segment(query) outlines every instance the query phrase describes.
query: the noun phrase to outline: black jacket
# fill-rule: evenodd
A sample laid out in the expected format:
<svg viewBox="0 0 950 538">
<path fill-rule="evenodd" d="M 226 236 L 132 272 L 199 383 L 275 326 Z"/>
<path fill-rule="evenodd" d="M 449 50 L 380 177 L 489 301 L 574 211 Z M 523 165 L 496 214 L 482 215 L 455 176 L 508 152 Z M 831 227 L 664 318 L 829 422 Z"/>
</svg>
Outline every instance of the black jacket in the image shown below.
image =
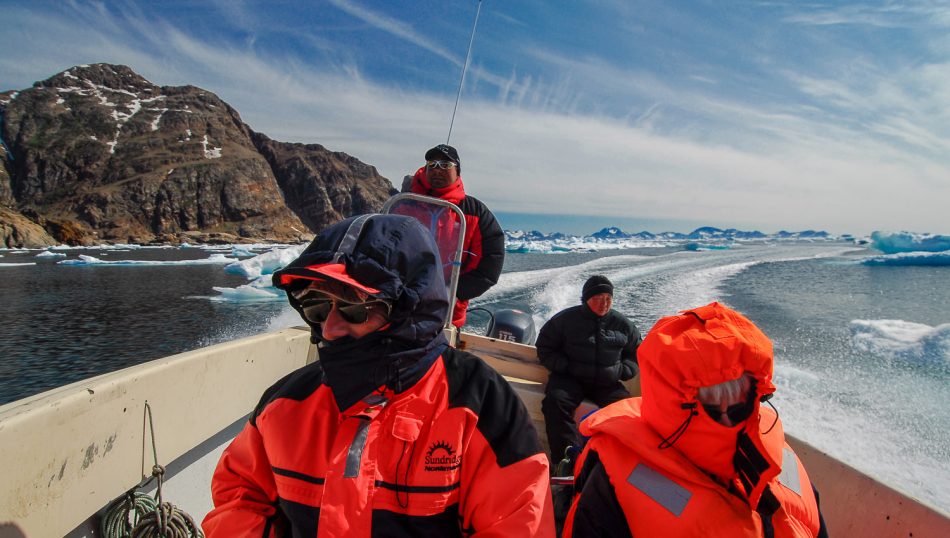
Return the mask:
<svg viewBox="0 0 950 538">
<path fill-rule="evenodd" d="M 568 374 L 587 386 L 605 386 L 634 377 L 638 372 L 636 352 L 642 338 L 636 326 L 622 314 L 612 309 L 604 317 L 598 317 L 585 303 L 561 311 L 542 326 L 536 344 L 539 359 L 544 366 L 553 373 Z"/>
</svg>

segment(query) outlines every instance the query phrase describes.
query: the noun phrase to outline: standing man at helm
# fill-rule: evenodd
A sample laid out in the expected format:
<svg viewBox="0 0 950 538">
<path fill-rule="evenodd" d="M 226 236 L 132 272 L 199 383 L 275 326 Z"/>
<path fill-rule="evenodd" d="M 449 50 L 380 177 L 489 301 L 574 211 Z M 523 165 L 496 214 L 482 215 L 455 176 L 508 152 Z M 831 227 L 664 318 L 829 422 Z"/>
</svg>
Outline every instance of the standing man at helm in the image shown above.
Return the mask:
<svg viewBox="0 0 950 538">
<path fill-rule="evenodd" d="M 202 522 L 207 537 L 256 536 L 359 537 L 442 536 L 554 536 L 548 464 L 526 408 L 505 380 L 476 357 L 449 347 L 442 331 L 448 303 L 439 256 L 433 240 L 414 218 L 396 215 L 366 215 L 345 220 L 325 229 L 295 261 L 273 274 L 274 285 L 286 291 L 289 302 L 311 328 L 311 340 L 319 345 L 319 360 L 290 373 L 266 391 L 243 429 L 223 453 L 212 480 L 213 509 Z"/>
<path fill-rule="evenodd" d="M 550 371 L 542 406 L 553 467 L 566 456 L 565 451 L 570 446 L 578 446 L 579 437 L 574 415 L 582 400 L 587 399 L 602 407 L 631 395 L 623 383 L 637 375 L 637 352 L 641 337 L 636 325 L 620 312 L 612 309 L 613 284 L 603 275 L 593 275 L 583 285 L 580 304 L 560 311 L 542 326 L 536 344 L 539 361 Z"/>
<path fill-rule="evenodd" d="M 642 397 L 625 399 L 594 413 L 581 424 L 580 432 L 591 437 L 575 467 L 575 498 L 564 528 L 564 537 L 614 536 L 789 537 L 828 537 L 819 509 L 818 496 L 801 462 L 785 440 L 783 426 L 776 412 L 761 405 L 774 394 L 772 342 L 746 317 L 716 302 L 659 320 L 639 347 Z"/>
<path fill-rule="evenodd" d="M 456 149 L 446 144 L 441 144 L 428 150 L 425 154 L 426 165 L 417 170 L 411 181 L 409 188 L 410 192 L 442 199 L 451 202 L 460 208 L 464 216 L 466 228 L 458 284 L 452 318 L 452 324 L 460 329 L 464 324 L 468 305 L 470 300 L 481 295 L 497 283 L 504 261 L 504 234 L 494 215 L 482 202 L 466 193 L 461 176 L 460 159 Z"/>
</svg>

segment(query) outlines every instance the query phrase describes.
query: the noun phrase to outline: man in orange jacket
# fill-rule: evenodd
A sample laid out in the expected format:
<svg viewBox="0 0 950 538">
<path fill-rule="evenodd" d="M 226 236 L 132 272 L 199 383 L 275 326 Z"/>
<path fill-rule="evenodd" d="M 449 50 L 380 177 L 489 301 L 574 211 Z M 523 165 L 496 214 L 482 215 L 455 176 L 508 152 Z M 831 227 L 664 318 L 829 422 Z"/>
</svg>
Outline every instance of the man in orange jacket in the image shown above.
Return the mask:
<svg viewBox="0 0 950 538">
<path fill-rule="evenodd" d="M 395 215 L 366 215 L 342 221 L 324 230 L 297 259 L 273 275 L 274 286 L 286 290 L 289 302 L 311 327 L 312 340 L 319 344 L 319 360 L 286 376 L 266 391 L 241 433 L 223 453 L 212 480 L 214 508 L 202 522 L 208 538 L 244 536 L 370 537 L 377 536 L 554 536 L 548 464 L 526 408 L 506 381 L 476 357 L 449 347 L 442 332 L 448 301 L 435 242 L 414 218 Z"/>
<path fill-rule="evenodd" d="M 459 154 L 455 148 L 446 144 L 441 144 L 428 150 L 424 156 L 427 164 L 417 170 L 407 186 L 410 192 L 442 199 L 451 202 L 460 208 L 464 216 L 466 226 L 459 278 L 453 310 L 452 323 L 460 329 L 466 320 L 466 310 L 470 300 L 481 295 L 497 283 L 504 261 L 504 234 L 494 215 L 483 202 L 466 193 L 462 179 Z"/>
<path fill-rule="evenodd" d="M 774 394 L 772 343 L 753 323 L 740 314 L 716 302 L 659 320 L 638 349 L 642 397 L 623 400 L 600 410 L 581 423 L 580 432 L 590 437 L 575 467 L 575 497 L 564 527 L 564 537 L 624 536 L 783 537 L 828 537 L 820 512 L 817 493 L 797 456 L 785 441 L 782 424 L 775 411 L 760 406 Z"/>
</svg>

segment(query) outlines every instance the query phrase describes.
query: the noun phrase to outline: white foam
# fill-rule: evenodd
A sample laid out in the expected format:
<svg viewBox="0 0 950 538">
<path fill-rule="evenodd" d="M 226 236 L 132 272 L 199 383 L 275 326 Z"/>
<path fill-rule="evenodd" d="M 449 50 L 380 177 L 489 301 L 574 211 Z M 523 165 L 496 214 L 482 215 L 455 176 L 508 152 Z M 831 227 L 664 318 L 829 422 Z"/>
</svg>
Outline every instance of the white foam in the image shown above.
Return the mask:
<svg viewBox="0 0 950 538">
<path fill-rule="evenodd" d="M 867 353 L 895 361 L 945 361 L 950 364 L 950 323 L 932 327 L 928 325 L 900 320 L 888 320 L 853 320 L 849 325 L 852 345 L 858 353 Z"/>
</svg>

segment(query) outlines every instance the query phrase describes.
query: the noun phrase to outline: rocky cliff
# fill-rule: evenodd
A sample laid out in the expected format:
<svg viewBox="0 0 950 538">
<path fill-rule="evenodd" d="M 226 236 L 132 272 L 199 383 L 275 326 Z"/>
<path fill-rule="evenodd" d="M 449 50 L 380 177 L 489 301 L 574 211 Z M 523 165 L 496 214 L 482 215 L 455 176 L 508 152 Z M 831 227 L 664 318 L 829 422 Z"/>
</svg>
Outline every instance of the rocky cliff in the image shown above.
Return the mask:
<svg viewBox="0 0 950 538">
<path fill-rule="evenodd" d="M 296 241 L 345 216 L 377 210 L 396 189 L 373 168 L 344 153 L 327 151 L 323 146 L 276 142 L 250 129 L 235 110 L 212 93 L 196 87 L 158 87 L 124 66 L 100 64 L 71 68 L 26 90 L 0 92 L 0 246 L 41 246 L 59 243 L 82 245 L 110 242 L 188 242 Z"/>
</svg>

